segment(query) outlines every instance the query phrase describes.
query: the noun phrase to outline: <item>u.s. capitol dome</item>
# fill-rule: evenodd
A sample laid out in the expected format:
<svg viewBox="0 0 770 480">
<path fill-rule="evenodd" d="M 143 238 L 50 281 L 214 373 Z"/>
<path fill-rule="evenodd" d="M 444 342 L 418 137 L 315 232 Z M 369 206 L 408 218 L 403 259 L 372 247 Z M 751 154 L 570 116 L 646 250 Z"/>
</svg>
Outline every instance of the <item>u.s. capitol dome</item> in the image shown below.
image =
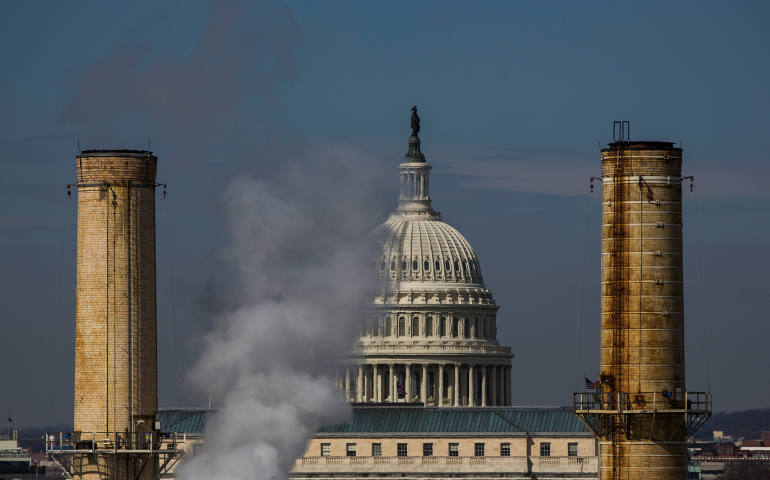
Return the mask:
<svg viewBox="0 0 770 480">
<path fill-rule="evenodd" d="M 412 118 L 412 133 L 404 160 L 398 167 L 401 185 L 398 207 L 374 233 L 374 238 L 381 243 L 381 257 L 375 260 L 375 269 L 383 282 L 383 291 L 374 300 L 374 312 L 353 352 L 353 364 L 339 380 L 349 401 L 363 403 L 413 402 L 439 406 L 480 406 L 511 405 L 510 367 L 513 356 L 509 347 L 498 344 L 496 316 L 498 308 L 490 291 L 485 287 L 477 255 L 465 237 L 453 227 L 441 220 L 441 214 L 431 208 L 429 173 L 431 169 L 420 149 L 419 122 L 415 109 Z"/>
</svg>

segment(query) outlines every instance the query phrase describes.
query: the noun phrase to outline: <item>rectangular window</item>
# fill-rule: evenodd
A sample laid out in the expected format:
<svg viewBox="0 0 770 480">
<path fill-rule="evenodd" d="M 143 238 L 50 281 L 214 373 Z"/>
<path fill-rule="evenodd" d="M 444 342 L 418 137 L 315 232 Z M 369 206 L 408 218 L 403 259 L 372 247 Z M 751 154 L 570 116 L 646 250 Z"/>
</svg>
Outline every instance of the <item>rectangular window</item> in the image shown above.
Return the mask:
<svg viewBox="0 0 770 480">
<path fill-rule="evenodd" d="M 423 443 L 423 456 L 432 456 L 433 454 L 433 444 L 431 443 Z"/>
<path fill-rule="evenodd" d="M 500 456 L 506 456 L 506 457 L 511 455 L 510 447 L 510 443 L 501 443 L 500 446 Z"/>
<path fill-rule="evenodd" d="M 551 454 L 550 447 L 550 443 L 548 442 L 541 442 L 540 447 L 540 456 L 545 457 L 550 456 Z"/>
<path fill-rule="evenodd" d="M 400 317 L 398 321 L 398 336 L 401 337 L 405 337 L 406 335 L 406 321 L 404 317 Z"/>
<path fill-rule="evenodd" d="M 428 337 L 433 336 L 433 324 L 432 317 L 427 317 L 426 320 L 426 330 L 425 335 Z"/>
<path fill-rule="evenodd" d="M 402 457 L 404 457 L 408 455 L 407 443 L 398 443 L 397 446 L 397 456 Z"/>
<path fill-rule="evenodd" d="M 378 457 L 382 456 L 382 447 L 381 443 L 373 443 L 372 446 L 372 456 L 374 457 Z"/>
<path fill-rule="evenodd" d="M 347 443 L 346 446 L 346 456 L 351 457 L 357 456 L 356 455 L 356 444 L 354 443 Z"/>
<path fill-rule="evenodd" d="M 578 455 L 578 443 L 574 442 L 574 443 L 570 442 L 569 444 L 568 442 L 568 456 L 573 457 L 579 456 Z"/>
<path fill-rule="evenodd" d="M 474 446 L 474 456 L 478 457 L 482 457 L 485 456 L 485 444 L 483 443 L 475 443 Z"/>
<path fill-rule="evenodd" d="M 457 443 L 449 443 L 448 448 L 448 455 L 451 456 L 459 456 L 459 444 Z"/>
<path fill-rule="evenodd" d="M 331 452 L 331 444 L 329 443 L 321 443 L 321 456 L 330 456 Z"/>
<path fill-rule="evenodd" d="M 410 333 L 412 337 L 414 337 L 419 335 L 419 318 L 417 317 L 412 318 L 411 331 Z"/>
<path fill-rule="evenodd" d="M 441 317 L 440 321 L 439 322 L 439 336 L 441 337 L 445 337 L 446 335 L 446 317 Z"/>
</svg>

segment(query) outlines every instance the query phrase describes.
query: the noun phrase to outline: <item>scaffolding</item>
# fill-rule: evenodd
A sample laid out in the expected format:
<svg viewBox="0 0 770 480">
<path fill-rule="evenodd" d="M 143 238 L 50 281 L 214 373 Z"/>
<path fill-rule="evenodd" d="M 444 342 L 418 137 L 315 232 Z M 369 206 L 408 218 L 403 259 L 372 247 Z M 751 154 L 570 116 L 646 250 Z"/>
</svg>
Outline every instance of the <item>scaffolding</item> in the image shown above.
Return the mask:
<svg viewBox="0 0 770 480">
<path fill-rule="evenodd" d="M 137 466 L 135 479 L 140 479 L 147 465 L 154 463 L 155 479 L 165 478 L 172 472 L 185 454 L 184 446 L 187 438 L 185 433 L 170 433 L 164 434 L 155 431 L 126 433 L 112 432 L 67 432 L 45 433 L 45 453 L 62 467 L 67 479 L 80 478 L 97 472 L 100 478 L 115 478 L 118 466 L 131 462 Z M 98 472 L 94 471 L 93 466 L 97 466 Z M 91 468 L 84 468 L 87 464 Z"/>
<path fill-rule="evenodd" d="M 595 391 L 597 392 L 578 392 L 573 395 L 573 407 L 576 414 L 583 424 L 597 436 L 610 437 L 614 431 L 616 425 L 620 426 L 620 433 L 630 437 L 629 427 L 634 423 L 632 419 L 637 415 L 640 420 L 643 418 L 651 422 L 650 439 L 653 435 L 656 416 L 661 415 L 680 416 L 688 437 L 700 428 L 711 415 L 712 407 L 712 396 L 710 392 L 688 392 L 690 391 L 629 393 Z M 652 398 L 652 403 L 646 400 Z"/>
</svg>

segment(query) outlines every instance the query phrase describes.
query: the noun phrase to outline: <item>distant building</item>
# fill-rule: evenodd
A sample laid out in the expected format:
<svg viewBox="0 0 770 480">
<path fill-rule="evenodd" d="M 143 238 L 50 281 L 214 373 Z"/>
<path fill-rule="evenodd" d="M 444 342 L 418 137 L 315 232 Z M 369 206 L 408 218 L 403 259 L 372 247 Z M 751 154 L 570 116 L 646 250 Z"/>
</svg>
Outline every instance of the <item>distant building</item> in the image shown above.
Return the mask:
<svg viewBox="0 0 770 480">
<path fill-rule="evenodd" d="M 40 475 L 45 475 L 46 471 L 46 467 L 40 467 L 34 463 L 31 455 L 19 446 L 18 441 L 18 431 L 14 429 L 12 435 L 0 435 L 0 479 L 30 479 L 35 478 Z"/>
</svg>

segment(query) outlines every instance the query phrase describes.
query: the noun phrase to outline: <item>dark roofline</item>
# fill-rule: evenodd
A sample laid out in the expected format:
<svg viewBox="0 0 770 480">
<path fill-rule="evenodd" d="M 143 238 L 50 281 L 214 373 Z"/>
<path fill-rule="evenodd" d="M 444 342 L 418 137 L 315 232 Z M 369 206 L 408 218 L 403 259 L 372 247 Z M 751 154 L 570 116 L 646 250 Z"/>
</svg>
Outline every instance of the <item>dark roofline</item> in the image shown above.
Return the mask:
<svg viewBox="0 0 770 480">
<path fill-rule="evenodd" d="M 648 141 L 638 140 L 640 141 L 616 142 L 609 143 L 607 148 L 603 148 L 602 151 L 608 151 L 616 148 L 620 145 L 623 149 L 630 150 L 682 150 L 678 147 L 674 147 L 674 142 L 656 141 Z"/>
<path fill-rule="evenodd" d="M 146 150 L 122 149 L 90 149 L 88 150 L 83 150 L 77 155 L 80 157 L 84 157 L 115 156 L 120 156 L 141 158 L 150 157 L 156 158 L 152 151 Z"/>
</svg>

